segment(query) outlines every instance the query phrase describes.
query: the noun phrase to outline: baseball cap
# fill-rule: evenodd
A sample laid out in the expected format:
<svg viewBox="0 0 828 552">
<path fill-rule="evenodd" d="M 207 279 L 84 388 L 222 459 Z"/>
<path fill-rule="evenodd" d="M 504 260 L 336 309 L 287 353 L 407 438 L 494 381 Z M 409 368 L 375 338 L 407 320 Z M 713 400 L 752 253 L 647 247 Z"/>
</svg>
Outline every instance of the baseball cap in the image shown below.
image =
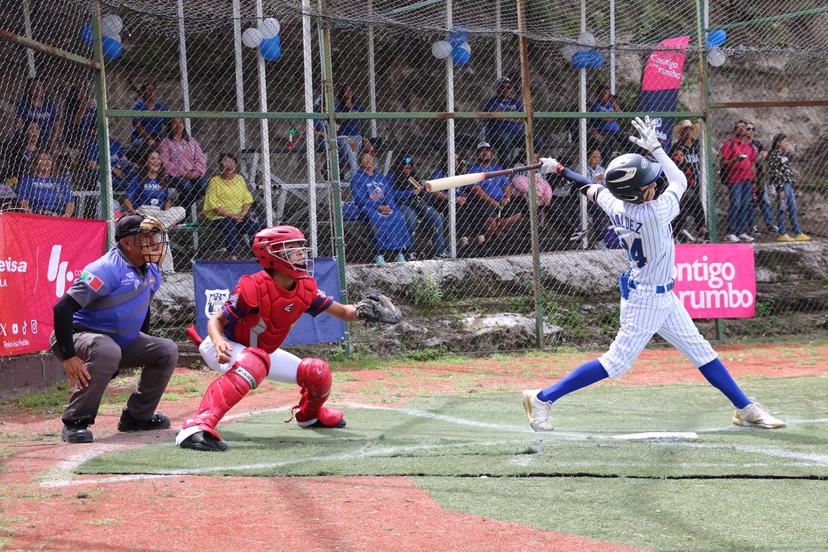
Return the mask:
<svg viewBox="0 0 828 552">
<path fill-rule="evenodd" d="M 479 143 L 478 142 L 476 150 L 478 151 L 482 149 L 490 149 L 493 147 L 487 142 L 483 141 Z"/>
<path fill-rule="evenodd" d="M 115 239 L 119 240 L 125 237 L 139 234 L 141 230 L 141 225 L 144 220 L 144 216 L 139 214 L 130 214 L 120 218 L 116 224 L 115 233 Z"/>
<path fill-rule="evenodd" d="M 500 85 L 505 83 L 512 84 L 512 79 L 508 77 L 501 77 L 496 80 L 496 85 Z"/>
</svg>

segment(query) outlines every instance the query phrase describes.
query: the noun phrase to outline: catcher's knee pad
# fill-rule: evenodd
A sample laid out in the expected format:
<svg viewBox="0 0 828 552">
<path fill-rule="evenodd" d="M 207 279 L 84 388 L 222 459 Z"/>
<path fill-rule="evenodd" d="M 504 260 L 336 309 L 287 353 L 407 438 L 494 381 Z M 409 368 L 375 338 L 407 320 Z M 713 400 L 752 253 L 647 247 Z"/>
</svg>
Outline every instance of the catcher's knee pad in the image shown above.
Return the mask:
<svg viewBox="0 0 828 552">
<path fill-rule="evenodd" d="M 269 369 L 269 356 L 261 349 L 249 347 L 240 352 L 232 367 L 212 382 L 206 390 L 195 416 L 186 420 L 179 435 L 186 434 L 182 439 L 198 431 L 205 431 L 220 439 L 219 435 L 215 428 L 222 417 L 252 389 L 256 388 L 267 376 Z"/>
<path fill-rule="evenodd" d="M 293 408 L 298 410 L 295 415 L 297 423 L 301 426 L 305 427 L 317 424 L 327 427 L 342 427 L 343 413 L 338 410 L 323 407 L 329 396 L 332 382 L 332 376 L 329 366 L 324 360 L 317 358 L 308 358 L 301 361 L 297 370 L 297 382 L 301 389 L 301 398 L 299 404 Z"/>
</svg>

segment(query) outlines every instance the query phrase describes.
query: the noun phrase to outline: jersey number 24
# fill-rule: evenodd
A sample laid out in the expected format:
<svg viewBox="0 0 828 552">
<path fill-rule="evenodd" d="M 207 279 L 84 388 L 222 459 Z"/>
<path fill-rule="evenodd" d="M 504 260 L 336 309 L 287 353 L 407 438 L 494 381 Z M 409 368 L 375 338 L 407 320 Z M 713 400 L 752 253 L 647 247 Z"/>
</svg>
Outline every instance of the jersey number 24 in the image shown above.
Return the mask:
<svg viewBox="0 0 828 552">
<path fill-rule="evenodd" d="M 644 254 L 643 247 L 643 243 L 641 238 L 635 238 L 630 245 L 625 238 L 620 240 L 620 241 L 627 253 L 630 260 L 637 263 L 638 268 L 642 268 L 647 264 L 647 259 Z"/>
</svg>

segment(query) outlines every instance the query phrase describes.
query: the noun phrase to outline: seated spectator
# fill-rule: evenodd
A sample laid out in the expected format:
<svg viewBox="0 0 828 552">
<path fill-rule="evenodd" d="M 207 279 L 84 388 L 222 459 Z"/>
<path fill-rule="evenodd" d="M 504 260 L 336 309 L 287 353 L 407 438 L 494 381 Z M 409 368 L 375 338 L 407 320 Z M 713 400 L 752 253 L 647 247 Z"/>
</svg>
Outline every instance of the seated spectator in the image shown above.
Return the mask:
<svg viewBox="0 0 828 552">
<path fill-rule="evenodd" d="M 109 145 L 110 164 L 112 168 L 111 177 L 113 191 L 125 192 L 136 174 L 135 166 L 126 158 L 126 150 L 118 140 L 110 138 Z M 99 176 L 100 150 L 99 143 L 97 139 L 97 132 L 93 132 L 93 137 L 87 144 L 83 156 L 83 166 L 85 174 L 85 181 L 90 190 L 100 189 L 98 184 Z"/>
<path fill-rule="evenodd" d="M 448 256 L 445 244 L 444 227 L 444 219 L 440 212 L 430 204 L 433 194 L 426 192 L 419 183 L 419 179 L 414 169 L 414 160 L 411 155 L 407 155 L 402 158 L 397 169 L 394 174 L 394 188 L 395 200 L 398 207 L 403 213 L 410 234 L 414 236 L 419 220 L 426 220 L 433 235 L 433 242 L 437 258 L 444 258 Z M 413 251 L 409 256 L 412 261 L 415 257 Z"/>
<path fill-rule="evenodd" d="M 5 143 L 0 154 L 0 160 L 3 164 L 2 178 L 13 186 L 16 185 L 33 160 L 34 156 L 40 149 L 40 137 L 41 133 L 39 124 L 35 121 L 30 121 L 25 127 L 24 132 L 13 136 L 10 141 Z"/>
<path fill-rule="evenodd" d="M 598 147 L 604 157 L 613 157 L 616 151 L 623 151 L 626 145 L 625 138 L 621 133 L 621 126 L 616 118 L 609 117 L 600 119 L 591 119 L 588 128 L 588 137 L 590 141 L 590 147 Z M 591 107 L 591 111 L 609 113 L 623 111 L 616 96 L 612 94 L 609 87 L 605 86 L 599 90 L 596 100 Z"/>
<path fill-rule="evenodd" d="M 187 134 L 183 118 L 172 118 L 169 120 L 167 137 L 162 140 L 160 147 L 160 153 L 170 185 L 177 188 L 178 194 L 177 203 L 186 209 L 194 202 L 203 197 L 207 186 L 205 156 L 198 141 Z"/>
<path fill-rule="evenodd" d="M 681 200 L 680 211 L 673 223 L 673 234 L 680 242 L 692 242 L 707 239 L 707 230 L 705 226 L 705 219 L 704 208 L 700 192 L 700 187 L 696 178 L 696 174 L 692 167 L 687 161 L 683 148 L 672 148 L 671 157 L 676 165 L 685 175 L 687 179 L 687 189 Z M 688 218 L 692 218 L 694 225 L 692 232 L 688 229 Z"/>
<path fill-rule="evenodd" d="M 551 203 L 552 197 L 552 188 L 549 183 L 540 173 L 536 173 L 536 198 L 539 217 L 538 220 L 540 225 L 544 225 L 547 209 Z M 529 205 L 529 182 L 528 173 L 517 173 L 512 176 L 510 184 L 512 198 L 521 199 L 528 209 Z"/>
<path fill-rule="evenodd" d="M 370 150 L 372 146 L 368 140 L 364 140 L 361 134 L 361 121 L 357 119 L 338 120 L 337 139 L 341 163 L 347 160 L 350 168 L 350 179 L 356 174 L 360 167 L 358 160 L 363 148 Z M 339 90 L 335 112 L 365 112 L 364 107 L 354 101 L 352 88 L 350 84 L 344 84 Z"/>
<path fill-rule="evenodd" d="M 53 157 L 49 152 L 42 150 L 35 154 L 29 169 L 18 184 L 16 192 L 22 209 L 30 213 L 71 217 L 75 208 L 75 198 L 69 183 L 66 179 L 56 176 Z"/>
<path fill-rule="evenodd" d="M 412 249 L 412 241 L 402 213 L 398 208 L 394 200 L 393 187 L 387 178 L 374 170 L 374 160 L 370 153 L 365 153 L 360 156 L 360 168 L 351 179 L 350 186 L 352 197 L 356 205 L 360 207 L 362 213 L 369 221 L 373 227 L 377 251 L 375 262 L 379 264 L 385 264 L 385 252 L 395 256 L 398 262 L 406 262 L 406 252 Z"/>
<path fill-rule="evenodd" d="M 186 210 L 179 206 L 173 206 L 168 192 L 162 185 L 164 174 L 164 170 L 160 155 L 157 150 L 151 150 L 148 155 L 138 174 L 133 177 L 128 187 L 123 203 L 123 208 L 127 215 L 137 213 L 147 216 L 153 216 L 160 220 L 168 230 L 186 217 Z M 174 268 L 171 247 L 160 266 L 164 273 L 174 273 Z"/>
<path fill-rule="evenodd" d="M 20 134 L 30 122 L 36 122 L 40 128 L 39 144 L 44 148 L 50 148 L 58 133 L 57 128 L 58 111 L 53 103 L 46 98 L 45 88 L 41 80 L 37 78 L 29 78 L 26 93 L 17 106 L 14 127 L 16 133 Z"/>
<path fill-rule="evenodd" d="M 157 117 L 136 117 L 132 121 L 131 145 L 127 155 L 133 163 L 140 163 L 145 157 L 148 151 L 158 147 L 165 133 L 167 124 L 165 118 Z M 141 96 L 132 107 L 133 110 L 142 111 L 167 111 L 167 107 L 157 100 L 157 89 L 154 82 L 145 82 L 141 88 Z"/>
<path fill-rule="evenodd" d="M 96 132 L 97 116 L 96 101 L 95 96 L 88 85 L 75 85 L 70 88 L 64 103 L 62 122 L 63 141 L 69 150 L 75 152 L 75 158 L 83 153 L 89 142 L 93 139 Z"/>
<path fill-rule="evenodd" d="M 796 174 L 794 170 L 790 165 L 789 153 L 789 144 L 786 134 L 778 133 L 773 138 L 770 152 L 767 157 L 771 183 L 774 188 L 778 198 L 777 223 L 779 230 L 779 236 L 778 241 L 786 242 L 795 241 L 809 241 L 811 237 L 802 232 L 799 225 L 797 204 L 794 189 Z M 786 232 L 785 221 L 785 214 L 787 210 L 793 233 L 793 238 Z"/>
<path fill-rule="evenodd" d="M 503 152 L 507 156 L 511 156 L 512 150 L 516 147 L 525 147 L 524 138 L 524 125 L 522 119 L 487 119 L 484 129 L 486 138 L 498 152 Z M 522 101 L 513 95 L 513 84 L 511 79 L 507 77 L 502 77 L 496 80 L 496 94 L 492 96 L 482 110 L 486 112 L 522 112 L 524 108 Z"/>
<path fill-rule="evenodd" d="M 253 203 L 253 198 L 243 177 L 237 173 L 237 159 L 232 153 L 225 153 L 222 157 L 220 163 L 220 175 L 214 176 L 209 180 L 204 202 L 204 213 L 209 222 L 210 227 L 223 235 L 225 247 L 232 260 L 238 259 L 242 253 L 241 248 L 242 236 L 248 235 L 248 245 L 255 234 L 261 229 L 261 225 L 255 216 L 250 210 Z"/>
<path fill-rule="evenodd" d="M 522 201 L 512 201 L 508 177 L 504 176 L 487 179 L 478 184 L 473 185 L 468 193 L 470 216 L 476 219 L 478 227 L 476 241 L 478 245 L 482 245 L 518 222 L 522 217 L 523 206 Z M 489 172 L 502 170 L 501 166 L 492 162 L 494 156 L 491 145 L 486 142 L 480 142 L 477 147 L 478 162 L 469 167 L 469 173 Z"/>
</svg>

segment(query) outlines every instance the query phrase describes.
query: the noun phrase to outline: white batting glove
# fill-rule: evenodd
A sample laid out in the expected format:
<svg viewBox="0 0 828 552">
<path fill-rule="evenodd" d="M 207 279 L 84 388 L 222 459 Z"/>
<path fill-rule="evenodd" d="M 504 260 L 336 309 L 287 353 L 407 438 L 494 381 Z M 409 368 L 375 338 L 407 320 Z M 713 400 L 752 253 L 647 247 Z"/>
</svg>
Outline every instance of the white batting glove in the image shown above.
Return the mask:
<svg viewBox="0 0 828 552">
<path fill-rule="evenodd" d="M 637 117 L 630 122 L 640 136 L 629 136 L 630 141 L 642 148 L 651 152 L 662 147 L 656 135 L 655 122 L 650 120 L 649 116 L 645 116 L 644 120 Z"/>
<path fill-rule="evenodd" d="M 541 164 L 542 162 L 541 173 L 545 174 L 556 173 L 559 171 L 560 164 L 556 159 L 552 158 L 540 158 Z"/>
</svg>

